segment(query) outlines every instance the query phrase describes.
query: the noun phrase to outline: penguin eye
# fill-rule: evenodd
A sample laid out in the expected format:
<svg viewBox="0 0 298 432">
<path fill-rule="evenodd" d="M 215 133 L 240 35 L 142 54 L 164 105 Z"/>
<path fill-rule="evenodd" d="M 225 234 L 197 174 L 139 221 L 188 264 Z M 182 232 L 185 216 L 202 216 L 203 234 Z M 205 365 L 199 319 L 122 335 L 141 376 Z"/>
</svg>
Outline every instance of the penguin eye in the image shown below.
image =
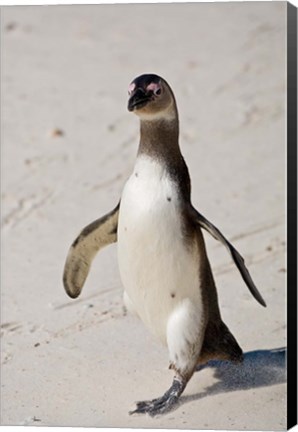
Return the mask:
<svg viewBox="0 0 298 432">
<path fill-rule="evenodd" d="M 133 83 L 132 82 L 129 86 L 128 90 L 128 94 L 130 97 L 133 92 L 135 88 L 135 84 Z"/>
<path fill-rule="evenodd" d="M 146 87 L 146 91 L 152 91 L 155 96 L 159 96 L 162 92 L 162 88 L 160 84 L 158 83 L 153 82 L 151 83 Z"/>
</svg>

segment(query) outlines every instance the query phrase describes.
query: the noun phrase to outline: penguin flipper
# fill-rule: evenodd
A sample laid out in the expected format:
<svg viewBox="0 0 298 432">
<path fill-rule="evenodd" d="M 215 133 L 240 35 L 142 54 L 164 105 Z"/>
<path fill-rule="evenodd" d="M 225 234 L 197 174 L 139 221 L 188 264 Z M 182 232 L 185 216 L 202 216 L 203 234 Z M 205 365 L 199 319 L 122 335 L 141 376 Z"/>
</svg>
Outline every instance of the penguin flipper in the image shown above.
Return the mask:
<svg viewBox="0 0 298 432">
<path fill-rule="evenodd" d="M 89 224 L 84 228 L 72 244 L 69 250 L 64 269 L 63 278 L 64 287 L 67 294 L 72 298 L 78 297 L 82 289 L 90 269 L 92 261 L 98 251 L 104 247 L 117 241 L 117 233 L 119 209 L 120 203 L 111 212 Z"/>
<path fill-rule="evenodd" d="M 244 259 L 234 247 L 213 224 L 209 221 L 201 214 L 197 210 L 192 207 L 191 210 L 191 214 L 198 224 L 212 235 L 215 239 L 219 241 L 227 248 L 231 255 L 235 264 L 237 267 L 242 277 L 254 298 L 263 306 L 266 307 L 266 303 L 255 285 L 247 268 L 245 265 Z"/>
</svg>

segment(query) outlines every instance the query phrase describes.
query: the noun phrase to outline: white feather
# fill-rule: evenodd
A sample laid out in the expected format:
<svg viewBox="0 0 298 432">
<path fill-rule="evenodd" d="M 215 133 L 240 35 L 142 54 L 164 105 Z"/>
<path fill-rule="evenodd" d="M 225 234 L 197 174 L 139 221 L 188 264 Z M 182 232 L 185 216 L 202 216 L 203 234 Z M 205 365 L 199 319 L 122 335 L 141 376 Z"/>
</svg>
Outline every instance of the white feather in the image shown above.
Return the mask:
<svg viewBox="0 0 298 432">
<path fill-rule="evenodd" d="M 134 309 L 147 327 L 169 347 L 171 359 L 179 356 L 179 352 L 185 352 L 185 338 L 189 341 L 194 339 L 194 332 L 200 340 L 201 325 L 200 325 L 203 309 L 199 281 L 199 258 L 196 241 L 192 246 L 186 245 L 183 239 L 180 212 L 180 200 L 174 183 L 163 166 L 148 156 L 140 156 L 137 160 L 134 171 L 125 186 L 121 201 L 118 228 L 118 254 L 120 274 L 125 290 L 126 301 L 129 305 L 129 309 Z"/>
<path fill-rule="evenodd" d="M 155 113 L 149 112 L 151 113 L 142 112 L 142 110 L 138 111 L 136 111 L 136 113 L 140 118 L 141 120 L 150 121 L 162 120 L 171 121 L 175 119 L 176 115 L 174 111 L 172 110 L 172 106 L 170 105 L 168 109 L 162 111 L 158 111 Z"/>
<path fill-rule="evenodd" d="M 192 302 L 189 298 L 185 298 L 174 310 L 168 319 L 167 330 L 167 341 L 168 345 L 170 362 L 185 373 L 191 373 L 197 362 L 198 356 L 202 346 L 203 338 L 202 339 L 204 324 L 202 314 L 198 313 L 197 309 L 198 305 Z"/>
</svg>

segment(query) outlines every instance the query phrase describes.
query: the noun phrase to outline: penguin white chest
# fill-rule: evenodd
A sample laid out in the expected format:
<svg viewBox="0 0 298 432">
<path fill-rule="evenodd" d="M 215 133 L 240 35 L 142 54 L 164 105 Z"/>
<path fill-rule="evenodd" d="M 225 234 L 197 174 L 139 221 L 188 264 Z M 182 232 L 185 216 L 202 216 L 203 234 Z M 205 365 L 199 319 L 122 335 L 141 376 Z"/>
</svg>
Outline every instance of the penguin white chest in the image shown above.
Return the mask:
<svg viewBox="0 0 298 432">
<path fill-rule="evenodd" d="M 202 307 L 199 285 L 199 265 L 196 241 L 193 245 L 186 244 L 183 236 L 180 201 L 175 184 L 168 175 L 164 167 L 150 158 L 141 155 L 138 159 L 133 173 L 125 185 L 121 201 L 118 226 L 118 256 L 120 273 L 129 306 L 134 309 L 150 330 L 162 340 L 166 341 L 168 320 L 171 314 L 183 300 L 188 299 L 198 308 L 198 314 Z"/>
</svg>

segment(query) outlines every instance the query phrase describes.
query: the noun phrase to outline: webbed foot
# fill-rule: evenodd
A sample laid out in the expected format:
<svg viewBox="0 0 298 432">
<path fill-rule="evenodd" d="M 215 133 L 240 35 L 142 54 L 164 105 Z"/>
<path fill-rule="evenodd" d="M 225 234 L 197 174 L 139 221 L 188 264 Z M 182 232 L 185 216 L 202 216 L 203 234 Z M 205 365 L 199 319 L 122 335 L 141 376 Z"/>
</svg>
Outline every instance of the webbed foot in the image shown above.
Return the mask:
<svg viewBox="0 0 298 432">
<path fill-rule="evenodd" d="M 186 385 L 186 383 L 180 379 L 174 378 L 172 385 L 162 397 L 154 399 L 151 401 L 145 401 L 137 402 L 135 410 L 129 412 L 129 414 L 148 414 L 151 416 L 155 416 L 161 414 L 171 411 L 174 406 L 178 404 L 179 397 L 183 391 Z"/>
</svg>

